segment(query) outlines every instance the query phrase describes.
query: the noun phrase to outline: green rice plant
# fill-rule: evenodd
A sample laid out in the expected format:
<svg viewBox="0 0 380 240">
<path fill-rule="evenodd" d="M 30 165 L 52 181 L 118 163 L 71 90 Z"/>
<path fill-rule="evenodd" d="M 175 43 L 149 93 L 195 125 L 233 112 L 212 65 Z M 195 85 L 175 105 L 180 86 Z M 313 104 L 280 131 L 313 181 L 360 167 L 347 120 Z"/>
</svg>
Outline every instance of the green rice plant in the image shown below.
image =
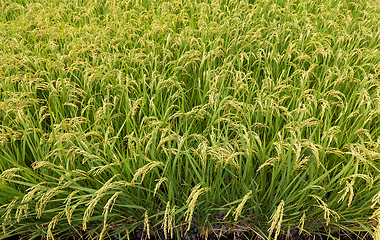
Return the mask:
<svg viewBox="0 0 380 240">
<path fill-rule="evenodd" d="M 251 231 L 267 239 L 276 239 L 281 235 L 290 236 L 291 230 L 298 228 L 302 234 L 330 234 L 338 229 L 353 233 L 368 232 L 376 239 L 380 238 L 380 184 L 379 171 L 380 149 L 380 60 L 379 1 L 274 0 L 256 1 L 218 0 L 92 1 L 0 0 L 0 70 L 0 212 L 3 234 L 0 239 L 17 234 L 24 234 L 32 238 L 42 236 L 52 239 L 76 236 L 81 230 L 94 239 L 106 239 L 110 234 L 128 235 L 139 227 L 149 238 L 162 233 L 167 238 L 180 238 L 195 226 L 203 236 Z"/>
</svg>

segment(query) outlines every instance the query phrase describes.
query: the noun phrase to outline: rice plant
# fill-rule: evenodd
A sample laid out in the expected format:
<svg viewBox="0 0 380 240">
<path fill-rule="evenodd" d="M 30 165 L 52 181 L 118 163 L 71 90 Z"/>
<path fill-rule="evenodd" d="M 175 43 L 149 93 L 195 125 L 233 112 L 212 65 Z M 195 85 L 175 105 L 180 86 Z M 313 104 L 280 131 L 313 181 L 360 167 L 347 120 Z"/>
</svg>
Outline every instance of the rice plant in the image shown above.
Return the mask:
<svg viewBox="0 0 380 240">
<path fill-rule="evenodd" d="M 219 226 L 228 233 L 248 231 L 267 239 L 277 239 L 279 235 L 292 236 L 291 231 L 297 229 L 304 234 L 332 233 L 337 230 L 368 233 L 380 240 L 380 0 L 303 1 L 289 0 L 238 1 L 234 0 L 122 0 L 66 0 L 58 1 L 36 0 L 0 0 L 0 133 L 0 213 L 2 226 L 0 239 L 17 234 L 56 239 L 84 231 L 94 239 L 106 239 L 111 234 L 129 234 L 135 229 L 142 229 L 147 237 L 157 236 L 161 232 L 168 238 L 181 238 L 195 225 L 206 239 Z"/>
</svg>

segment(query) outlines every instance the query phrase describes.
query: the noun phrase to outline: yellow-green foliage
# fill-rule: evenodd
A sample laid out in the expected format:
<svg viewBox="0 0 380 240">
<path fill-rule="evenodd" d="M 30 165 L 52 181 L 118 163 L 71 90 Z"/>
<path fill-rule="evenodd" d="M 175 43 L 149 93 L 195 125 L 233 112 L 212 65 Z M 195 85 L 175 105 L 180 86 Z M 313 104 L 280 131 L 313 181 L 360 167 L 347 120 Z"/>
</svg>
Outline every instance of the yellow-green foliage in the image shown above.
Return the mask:
<svg viewBox="0 0 380 240">
<path fill-rule="evenodd" d="M 200 229 L 200 234 L 207 236 L 215 224 L 221 226 L 229 232 L 247 230 L 259 233 L 269 232 L 275 238 L 297 227 L 306 234 L 324 228 L 327 233 L 342 229 L 353 231 L 368 231 L 378 240 L 380 235 L 380 27 L 380 0 L 374 0 L 262 0 L 164 0 L 0 0 L 0 216 L 4 238 L 18 233 L 43 235 L 54 240 L 61 233 L 76 235 L 78 230 L 93 230 L 93 238 L 107 238 L 109 234 L 129 233 L 138 226 L 150 237 L 162 230 L 165 237 L 182 236 L 194 225 Z"/>
</svg>

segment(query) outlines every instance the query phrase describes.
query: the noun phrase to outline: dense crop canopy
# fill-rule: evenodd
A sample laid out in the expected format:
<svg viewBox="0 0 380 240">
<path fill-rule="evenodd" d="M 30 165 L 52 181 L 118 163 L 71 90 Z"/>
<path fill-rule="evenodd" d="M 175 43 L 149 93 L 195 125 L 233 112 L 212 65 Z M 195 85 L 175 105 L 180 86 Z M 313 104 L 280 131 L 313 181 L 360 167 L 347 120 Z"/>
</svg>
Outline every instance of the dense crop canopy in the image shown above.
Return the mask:
<svg viewBox="0 0 380 240">
<path fill-rule="evenodd" d="M 4 236 L 20 233 L 56 238 L 62 233 L 76 235 L 76 231 L 85 230 L 95 238 L 105 238 L 110 234 L 128 233 L 140 227 L 148 237 L 162 232 L 167 237 L 185 235 L 192 226 L 196 226 L 202 235 L 247 230 L 265 236 L 290 235 L 292 229 L 311 234 L 323 230 L 367 231 L 380 240 L 380 2 L 376 0 L 303 1 L 289 0 L 238 1 L 230 0 L 199 1 L 195 0 L 99 0 L 95 1 L 83 0 L 0 0 L 0 215 Z"/>
</svg>

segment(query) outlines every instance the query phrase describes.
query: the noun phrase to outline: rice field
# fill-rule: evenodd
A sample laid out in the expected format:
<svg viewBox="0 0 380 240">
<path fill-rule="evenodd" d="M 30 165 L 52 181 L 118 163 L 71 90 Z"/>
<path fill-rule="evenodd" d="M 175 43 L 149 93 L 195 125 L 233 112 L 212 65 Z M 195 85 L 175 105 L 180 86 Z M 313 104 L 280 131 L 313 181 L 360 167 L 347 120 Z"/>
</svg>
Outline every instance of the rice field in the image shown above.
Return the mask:
<svg viewBox="0 0 380 240">
<path fill-rule="evenodd" d="M 282 236 L 291 237 L 293 232 L 307 236 L 324 232 L 329 234 L 337 230 L 354 233 L 367 232 L 376 240 L 380 237 L 380 0 L 261 0 L 153 0 L 0 0 L 0 203 L 1 239 L 17 234 L 24 234 L 30 238 L 63 239 L 85 231 L 92 239 L 107 239 L 112 235 L 127 236 L 141 227 L 145 239 L 160 235 L 168 239 L 177 239 L 188 234 L 191 228 L 197 228 L 201 237 L 247 231 L 262 239 L 276 239 Z"/>
</svg>

